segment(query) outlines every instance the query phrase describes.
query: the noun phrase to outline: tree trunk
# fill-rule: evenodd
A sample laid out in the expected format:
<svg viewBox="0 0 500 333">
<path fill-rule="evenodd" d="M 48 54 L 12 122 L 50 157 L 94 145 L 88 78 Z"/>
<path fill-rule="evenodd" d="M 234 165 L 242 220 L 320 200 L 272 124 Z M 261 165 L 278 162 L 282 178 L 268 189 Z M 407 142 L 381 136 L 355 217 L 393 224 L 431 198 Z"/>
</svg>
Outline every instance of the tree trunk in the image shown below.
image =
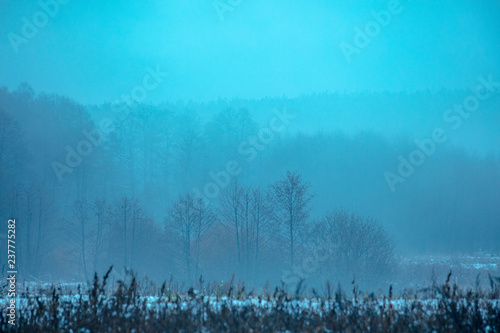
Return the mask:
<svg viewBox="0 0 500 333">
<path fill-rule="evenodd" d="M 241 267 L 241 260 L 240 245 L 239 234 L 238 215 L 237 208 L 235 208 L 234 213 L 234 217 L 236 233 L 237 248 L 238 256 L 238 267 Z"/>
<path fill-rule="evenodd" d="M 81 209 L 81 232 L 82 258 L 83 266 L 85 281 L 89 282 L 88 281 L 87 272 L 86 258 L 85 253 L 85 223 L 84 208 L 82 204 Z"/>
</svg>

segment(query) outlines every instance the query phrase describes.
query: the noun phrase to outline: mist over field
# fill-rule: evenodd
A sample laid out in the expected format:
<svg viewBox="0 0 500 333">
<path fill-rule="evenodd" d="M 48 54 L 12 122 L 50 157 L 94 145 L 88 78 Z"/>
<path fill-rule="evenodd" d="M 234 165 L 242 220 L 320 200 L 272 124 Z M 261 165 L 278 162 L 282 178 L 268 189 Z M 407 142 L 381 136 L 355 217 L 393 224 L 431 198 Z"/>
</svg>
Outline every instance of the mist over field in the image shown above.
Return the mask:
<svg viewBox="0 0 500 333">
<path fill-rule="evenodd" d="M 29 283 L 91 283 L 95 272 L 102 277 L 113 264 L 112 279 L 120 280 L 131 273 L 160 283 L 165 280 L 200 289 L 204 281 L 241 281 L 253 288 L 283 284 L 292 291 L 302 282 L 307 288 L 323 286 L 326 281 L 349 288 L 353 279 L 365 290 L 418 288 L 453 271 L 453 282 L 468 286 L 488 284 L 488 276 L 500 276 L 500 3 L 496 1 L 281 1 L 248 0 L 184 1 L 70 1 L 66 0 L 8 1 L 0 2 L 0 217 L 3 225 L 15 218 L 17 280 Z M 1 249 L 2 280 L 7 276 L 8 255 Z M 0 228 L 3 249 L 8 237 L 7 226 Z"/>
</svg>

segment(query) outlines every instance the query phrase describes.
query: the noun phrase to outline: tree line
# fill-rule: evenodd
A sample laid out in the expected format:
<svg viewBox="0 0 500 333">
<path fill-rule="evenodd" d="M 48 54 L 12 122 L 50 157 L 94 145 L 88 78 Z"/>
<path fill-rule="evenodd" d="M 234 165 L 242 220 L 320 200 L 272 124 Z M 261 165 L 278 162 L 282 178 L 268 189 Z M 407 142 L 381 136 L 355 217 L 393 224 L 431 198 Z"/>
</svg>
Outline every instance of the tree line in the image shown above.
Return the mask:
<svg viewBox="0 0 500 333">
<path fill-rule="evenodd" d="M 373 216 L 393 235 L 399 253 L 499 251 L 500 206 L 496 203 L 500 184 L 500 156 L 493 152 L 483 156 L 451 141 L 440 147 L 413 175 L 392 194 L 384 179 L 384 173 L 397 167 L 397 156 L 408 156 L 416 148 L 411 133 L 394 137 L 374 130 L 359 130 L 354 132 L 326 129 L 305 130 L 319 121 L 327 126 L 351 123 L 355 118 L 366 123 L 381 107 L 392 109 L 387 120 L 391 124 L 401 123 L 404 115 L 410 124 L 426 135 L 421 118 L 433 117 L 462 94 L 460 92 L 416 93 L 415 94 L 313 95 L 285 101 L 284 99 L 207 103 L 208 104 L 178 103 L 178 104 L 138 105 L 125 116 L 117 115 L 114 119 L 111 105 L 84 106 L 62 96 L 36 93 L 26 84 L 13 91 L 0 87 L 0 215 L 19 219 L 20 234 L 23 236 L 20 258 L 35 278 L 48 278 L 47 271 L 64 273 L 74 259 L 83 257 L 81 248 L 65 243 L 82 243 L 82 220 L 95 220 L 95 199 L 105 202 L 100 219 L 105 222 L 95 232 L 84 223 L 83 233 L 101 235 L 99 243 L 109 239 L 105 234 L 115 233 L 114 250 L 85 239 L 85 248 L 99 249 L 101 256 L 96 262 L 106 262 L 106 256 L 116 253 L 120 266 L 141 262 L 137 244 L 123 249 L 119 243 L 132 238 L 138 240 L 142 237 L 139 219 L 151 222 L 158 248 L 177 246 L 178 239 L 165 240 L 161 236 L 178 234 L 172 216 L 174 202 L 179 216 L 182 206 L 196 198 L 195 190 L 211 181 L 211 172 L 223 170 L 229 161 L 238 161 L 242 172 L 238 175 L 238 189 L 228 185 L 210 205 L 216 208 L 206 220 L 223 220 L 223 223 L 209 223 L 212 232 L 198 233 L 190 227 L 188 236 L 195 241 L 189 246 L 192 279 L 203 269 L 196 259 L 204 255 L 205 266 L 228 277 L 232 271 L 250 274 L 253 266 L 274 270 L 273 263 L 294 261 L 301 267 L 300 248 L 305 241 L 295 239 L 295 231 L 281 227 L 280 232 L 266 230 L 270 188 L 287 170 L 295 170 L 314 186 L 314 205 L 307 206 L 310 222 L 324 219 L 324 213 L 340 207 L 363 216 Z M 113 119 L 113 128 L 61 182 L 54 173 L 53 162 L 67 159 L 68 148 L 77 150 L 82 140 L 88 140 L 84 133 L 94 133 L 103 118 Z M 264 145 L 259 142 L 255 156 L 250 163 L 237 150 L 241 144 L 252 140 L 273 115 L 271 109 L 285 106 L 295 116 L 283 132 L 276 133 L 272 141 Z M 486 131 L 495 124 L 487 116 L 493 114 L 496 103 L 493 99 L 473 123 Z M 83 276 L 92 272 L 96 255 L 86 256 L 85 269 L 75 268 L 70 271 Z M 123 212 L 132 208 L 135 201 L 146 217 L 139 218 L 133 226 L 134 219 Z M 186 258 L 177 254 L 171 259 L 183 272 L 186 268 Z M 110 228 L 118 224 L 118 206 L 123 205 L 129 208 L 120 210 L 128 225 Z M 273 220 L 284 219 L 285 210 L 278 210 L 273 203 Z M 164 265 L 150 252 L 150 267 L 174 266 Z M 238 215 L 220 207 L 231 207 L 242 200 Z M 282 264 L 295 275 L 306 275 L 303 269 L 289 269 L 289 264 Z M 42 264 L 54 256 L 61 259 L 52 262 L 51 267 Z M 269 233 L 283 241 L 269 240 L 265 237 Z M 74 216 L 75 202 L 83 213 Z M 233 259 L 224 259 L 223 253 L 230 251 Z M 165 233 L 166 218 L 171 232 Z M 232 200 L 224 192 L 233 191 Z M 232 244 L 229 251 L 223 245 Z M 120 203 L 126 197 L 129 203 Z"/>
<path fill-rule="evenodd" d="M 141 206 L 138 200 L 123 197 L 112 203 L 97 199 L 93 202 L 76 200 L 71 208 L 72 214 L 64 223 L 65 233 L 68 237 L 68 244 L 78 265 L 79 276 L 89 279 L 95 271 L 103 272 L 109 265 L 130 270 L 139 274 L 174 275 L 178 279 L 187 283 L 195 283 L 200 277 L 224 279 L 235 274 L 242 280 L 252 283 L 262 283 L 269 279 L 293 283 L 310 276 L 304 276 L 306 261 L 311 259 L 314 251 L 322 251 L 323 262 L 315 267 L 316 279 L 320 276 L 326 279 L 339 279 L 350 278 L 356 274 L 374 279 L 384 277 L 393 269 L 393 243 L 387 231 L 373 219 L 348 214 L 344 211 L 334 211 L 317 220 L 310 219 L 311 201 L 310 185 L 297 172 L 288 172 L 264 189 L 260 187 L 243 185 L 236 178 L 221 193 L 215 205 L 209 204 L 189 193 L 179 195 L 169 206 L 167 214 L 161 223 L 155 223 L 153 219 Z M 219 271 L 216 262 L 222 263 L 223 271 Z"/>
</svg>

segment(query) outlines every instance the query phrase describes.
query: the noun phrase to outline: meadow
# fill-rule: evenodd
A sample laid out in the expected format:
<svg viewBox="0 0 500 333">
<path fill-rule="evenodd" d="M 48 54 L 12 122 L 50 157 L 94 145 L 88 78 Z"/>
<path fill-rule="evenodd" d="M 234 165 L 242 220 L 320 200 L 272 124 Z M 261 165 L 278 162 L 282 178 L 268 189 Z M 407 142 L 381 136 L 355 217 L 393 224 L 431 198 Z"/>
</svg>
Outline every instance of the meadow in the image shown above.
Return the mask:
<svg viewBox="0 0 500 333">
<path fill-rule="evenodd" d="M 197 289 L 191 288 L 184 290 L 171 280 L 159 286 L 150 281 L 139 281 L 131 275 L 124 281 L 110 283 L 109 272 L 100 279 L 96 274 L 89 288 L 79 284 L 39 285 L 34 284 L 26 285 L 18 300 L 17 319 L 15 326 L 9 325 L 4 311 L 6 302 L 3 298 L 0 322 L 1 331 L 37 332 L 368 332 L 500 332 L 500 278 L 489 276 L 489 287 L 463 288 L 451 283 L 451 272 L 444 283 L 417 290 L 411 297 L 404 293 L 395 296 L 391 287 L 385 295 L 360 292 L 354 280 L 350 291 L 343 290 L 328 283 L 320 290 L 302 288 L 302 282 L 293 290 L 289 290 L 283 285 L 273 288 L 264 287 L 257 290 L 246 290 L 244 284 L 231 281 L 220 283 L 215 282 L 205 284 L 200 280 Z"/>
</svg>

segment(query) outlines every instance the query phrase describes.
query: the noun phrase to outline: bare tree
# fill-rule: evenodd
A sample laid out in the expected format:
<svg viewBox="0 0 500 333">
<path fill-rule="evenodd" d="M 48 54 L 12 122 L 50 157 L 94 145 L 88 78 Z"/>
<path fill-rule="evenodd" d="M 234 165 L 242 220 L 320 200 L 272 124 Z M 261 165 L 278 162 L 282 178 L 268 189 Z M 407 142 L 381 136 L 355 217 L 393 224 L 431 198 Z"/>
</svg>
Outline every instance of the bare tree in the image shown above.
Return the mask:
<svg viewBox="0 0 500 333">
<path fill-rule="evenodd" d="M 233 226 L 235 233 L 235 237 L 237 248 L 237 259 L 238 267 L 241 267 L 241 252 L 242 248 L 240 238 L 242 221 L 243 207 L 242 199 L 244 196 L 244 190 L 239 184 L 238 180 L 234 180 L 221 192 L 220 201 L 219 213 L 221 217 L 221 222 L 226 226 Z"/>
<path fill-rule="evenodd" d="M 21 129 L 17 121 L 16 121 L 6 112 L 0 107 L 0 183 L 4 186 L 11 184 L 17 185 L 17 182 L 23 182 L 22 176 L 27 165 L 31 159 L 26 147 Z"/>
<path fill-rule="evenodd" d="M 271 225 L 272 217 L 272 199 L 270 193 L 264 191 L 259 188 L 246 187 L 241 185 L 238 180 L 234 180 L 227 188 L 223 190 L 220 196 L 219 208 L 220 222 L 225 226 L 234 230 L 235 241 L 236 245 L 238 270 L 246 279 L 251 278 L 252 270 L 255 278 L 257 274 L 260 258 L 260 252 L 269 239 L 273 229 Z"/>
<path fill-rule="evenodd" d="M 55 216 L 53 198 L 51 194 L 46 192 L 43 187 L 38 185 L 33 189 L 36 197 L 36 218 L 37 222 L 36 237 L 35 258 L 34 275 L 39 275 L 43 260 L 43 254 L 48 250 L 49 242 L 46 232 L 48 221 Z"/>
<path fill-rule="evenodd" d="M 136 267 L 136 254 L 138 239 L 141 229 L 142 231 L 142 226 L 147 218 L 143 209 L 139 205 L 137 199 L 132 203 L 131 210 L 131 214 L 130 218 L 131 224 L 131 237 L 130 242 L 131 240 L 130 258 L 129 262 L 131 267 L 135 269 Z"/>
<path fill-rule="evenodd" d="M 196 264 L 196 275 L 199 272 L 200 246 L 204 233 L 210 226 L 214 217 L 209 207 L 206 207 L 202 199 L 197 199 L 189 194 L 184 196 L 180 195 L 177 201 L 173 203 L 169 210 L 167 221 L 168 225 L 180 235 L 180 244 L 184 259 L 187 278 L 191 282 L 192 262 L 193 251 L 194 252 Z M 195 250 L 192 249 L 194 241 Z"/>
<path fill-rule="evenodd" d="M 43 260 L 45 256 L 43 255 L 48 250 L 50 237 L 46 233 L 46 227 L 48 222 L 55 217 L 55 212 L 52 194 L 47 191 L 44 187 L 38 184 L 24 188 L 24 196 L 22 197 L 23 209 L 26 215 L 25 226 L 26 247 L 21 249 L 21 253 L 25 250 L 27 269 L 26 271 L 35 276 L 39 275 Z"/>
<path fill-rule="evenodd" d="M 88 281 L 87 257 L 88 237 L 88 227 L 90 218 L 91 210 L 90 204 L 88 203 L 86 199 L 79 199 L 74 202 L 72 209 L 73 215 L 73 219 L 71 225 L 74 227 L 70 229 L 70 236 L 72 236 L 76 245 L 77 253 L 79 254 L 81 267 L 83 270 L 83 275 L 86 281 Z"/>
<path fill-rule="evenodd" d="M 95 231 L 94 229 L 95 235 L 95 244 L 93 256 L 94 256 L 93 261 L 93 268 L 94 272 L 98 272 L 98 266 L 99 262 L 98 261 L 102 254 L 101 252 L 102 250 L 103 237 L 105 220 L 107 216 L 106 215 L 106 202 L 104 199 L 100 199 L 96 198 L 94 205 L 94 213 L 96 220 Z"/>
<path fill-rule="evenodd" d="M 192 177 L 193 169 L 196 164 L 196 161 L 199 157 L 201 142 L 200 134 L 201 128 L 199 116 L 194 111 L 186 110 L 186 111 L 178 115 L 176 133 L 177 140 L 174 141 L 173 145 L 178 157 L 178 164 L 181 183 L 181 190 L 183 191 L 187 190 L 190 181 L 190 177 Z"/>
<path fill-rule="evenodd" d="M 195 227 L 196 237 L 195 241 L 196 251 L 196 269 L 195 276 L 198 277 L 200 270 L 200 255 L 201 243 L 204 237 L 207 230 L 209 230 L 216 218 L 211 208 L 204 203 L 202 199 L 193 199 L 194 204 L 196 211 L 196 222 Z"/>
<path fill-rule="evenodd" d="M 254 232 L 254 238 L 255 242 L 254 249 L 254 272 L 257 273 L 260 261 L 261 250 L 266 244 L 275 229 L 276 228 L 272 228 L 272 214 L 273 212 L 270 194 L 263 191 L 259 188 L 257 188 L 252 191 L 252 225 Z"/>
<path fill-rule="evenodd" d="M 35 201 L 36 201 L 34 193 L 33 188 L 25 188 L 24 191 L 23 201 L 24 205 L 24 210 L 26 215 L 25 230 L 26 247 L 25 248 L 24 254 L 27 265 L 28 271 L 32 270 L 33 265 L 32 261 L 34 257 L 32 253 L 32 242 L 31 238 L 33 235 L 32 226 L 33 222 L 33 217 L 35 213 Z"/>
<path fill-rule="evenodd" d="M 275 218 L 283 226 L 289 242 L 290 265 L 293 266 L 295 257 L 295 252 L 297 245 L 299 235 L 303 230 L 311 209 L 310 204 L 312 197 L 309 193 L 309 183 L 304 183 L 298 173 L 288 171 L 286 175 L 281 179 L 276 181 L 271 187 Z"/>
<path fill-rule="evenodd" d="M 110 236 L 113 243 L 110 250 L 111 258 L 114 262 L 117 257 L 121 256 L 123 260 L 123 264 L 125 268 L 135 268 L 136 264 L 136 245 L 140 234 L 144 234 L 145 230 L 144 226 L 149 219 L 145 212 L 139 204 L 138 199 L 131 199 L 127 197 L 123 197 L 112 206 L 109 212 L 110 216 Z"/>
<path fill-rule="evenodd" d="M 37 276 L 39 275 L 43 260 L 46 256 L 44 255 L 49 248 L 49 238 L 46 232 L 47 221 L 55 216 L 55 211 L 51 194 L 38 184 L 29 186 L 24 186 L 20 185 L 10 187 L 8 192 L 0 196 L 0 212 L 7 216 L 16 217 L 24 222 L 18 226 L 17 232 L 27 241 L 19 243 L 17 251 L 23 271 L 26 275 Z"/>
<path fill-rule="evenodd" d="M 327 275 L 333 275 L 339 278 L 351 279 L 355 274 L 358 281 L 366 281 L 380 277 L 390 272 L 394 262 L 393 251 L 394 245 L 389 235 L 373 218 L 350 215 L 345 211 L 336 211 L 328 214 L 313 227 L 311 233 L 313 242 L 320 248 L 324 254 L 323 272 Z"/>
</svg>

